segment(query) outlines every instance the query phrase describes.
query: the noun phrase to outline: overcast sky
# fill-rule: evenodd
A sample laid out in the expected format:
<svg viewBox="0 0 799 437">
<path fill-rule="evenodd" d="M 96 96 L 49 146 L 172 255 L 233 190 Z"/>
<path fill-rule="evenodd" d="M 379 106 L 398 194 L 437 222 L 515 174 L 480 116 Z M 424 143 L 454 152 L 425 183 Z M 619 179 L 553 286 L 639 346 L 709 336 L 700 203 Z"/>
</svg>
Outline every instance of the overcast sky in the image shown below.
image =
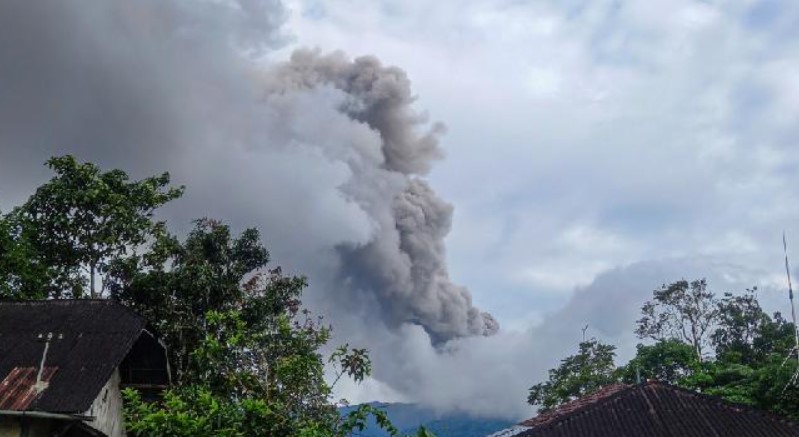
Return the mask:
<svg viewBox="0 0 799 437">
<path fill-rule="evenodd" d="M 401 66 L 412 80 L 419 106 L 449 128 L 441 143 L 448 157 L 434 167 L 430 180 L 436 190 L 455 205 L 453 228 L 447 240 L 451 275 L 470 288 L 478 306 L 493 313 L 506 331 L 562 321 L 564 311 L 576 316 L 570 322 L 572 347 L 579 339 L 581 323 L 593 323 L 594 335 L 610 340 L 629 330 L 639 305 L 660 283 L 706 275 L 718 292 L 758 285 L 771 310 L 787 311 L 780 239 L 783 228 L 799 249 L 799 4 L 791 1 L 445 1 L 292 1 L 287 2 L 295 45 L 378 55 L 384 62 Z"/>
<path fill-rule="evenodd" d="M 799 5 L 789 1 L 666 1 L 451 2 L 291 1 L 289 25 L 299 45 L 377 54 L 386 62 L 402 66 L 408 72 L 421 107 L 450 128 L 441 141 L 448 157 L 434 168 L 431 184 L 456 206 L 453 230 L 447 242 L 454 277 L 471 287 L 477 302 L 494 312 L 507 325 L 520 327 L 561 306 L 577 286 L 588 284 L 602 271 L 640 261 L 697 256 L 740 262 L 779 275 L 780 231 L 797 229 L 797 111 L 799 107 Z"/>
<path fill-rule="evenodd" d="M 148 6 L 25 6 L 12 0 L 0 23 L 0 107 L 0 207 L 5 212 L 48 176 L 40 165 L 48 155 L 67 152 L 140 175 L 168 169 L 190 187 L 185 200 L 168 214 L 180 225 L 197 216 L 212 215 L 242 226 L 264 226 L 277 261 L 310 275 L 312 303 L 332 314 L 338 341 L 368 345 L 375 359 L 375 378 L 363 387 L 342 386 L 341 393 L 355 400 L 419 400 L 436 406 L 523 417 L 525 390 L 575 347 L 586 323 L 592 336 L 618 344 L 624 359 L 637 341 L 631 335 L 638 308 L 657 286 L 670 281 L 706 276 L 718 292 L 758 285 L 769 309 L 786 312 L 781 237 L 783 229 L 799 257 L 799 3 L 792 0 L 501 1 L 443 0 L 220 1 L 144 3 Z M 456 338 L 443 347 L 430 345 L 435 325 L 420 308 L 376 294 L 386 326 L 373 329 L 368 309 L 350 307 L 347 293 L 319 283 L 337 276 L 329 271 L 365 269 L 338 265 L 353 259 L 337 256 L 342 244 L 359 250 L 379 240 L 391 206 L 377 201 L 393 184 L 422 177 L 452 208 L 451 231 L 433 253 L 447 255 L 449 280 L 470 289 L 473 301 L 457 304 L 491 313 L 502 328 L 497 336 Z M 332 81 L 289 100 L 259 105 L 268 76 L 298 48 L 314 48 L 325 54 L 340 50 L 352 59 L 366 54 L 405 71 L 415 102 L 401 102 L 428 116 L 430 124 L 404 121 L 421 135 L 439 121 L 447 128 L 437 139 L 444 159 L 423 158 L 432 170 L 398 170 L 364 164 L 371 154 L 351 158 L 351 144 L 378 145 L 387 134 L 352 113 L 343 118 L 336 111 L 360 93 Z M 410 309 L 397 316 L 387 309 L 398 303 Z M 336 58 L 337 66 L 330 75 L 340 74 L 347 61 Z M 28 32 L 30 22 L 41 26 L 41 33 Z M 442 233 L 449 217 L 443 206 Z M 232 36 L 237 49 L 226 49 Z"/>
</svg>

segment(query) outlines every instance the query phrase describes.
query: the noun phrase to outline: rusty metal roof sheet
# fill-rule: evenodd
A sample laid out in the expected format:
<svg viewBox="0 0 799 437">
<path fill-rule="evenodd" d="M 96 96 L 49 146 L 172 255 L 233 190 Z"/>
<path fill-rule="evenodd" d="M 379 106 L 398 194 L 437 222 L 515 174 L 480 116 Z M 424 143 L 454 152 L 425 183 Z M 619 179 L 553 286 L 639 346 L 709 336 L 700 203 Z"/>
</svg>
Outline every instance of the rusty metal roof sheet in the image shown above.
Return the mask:
<svg viewBox="0 0 799 437">
<path fill-rule="evenodd" d="M 59 300 L 28 302 L 0 302 L 0 379 L 8 384 L 0 387 L 0 405 L 13 406 L 8 409 L 80 414 L 87 410 L 114 370 L 122 361 L 145 327 L 145 320 L 130 310 L 113 300 Z M 45 366 L 55 369 L 48 374 L 49 382 L 47 388 L 34 396 L 25 391 L 25 387 L 34 384 L 48 333 L 53 333 L 48 349 Z"/>
<path fill-rule="evenodd" d="M 44 392 L 57 368 L 45 366 L 42 371 L 41 381 L 43 385 L 38 391 L 36 386 L 38 373 L 38 369 L 34 367 L 15 367 L 0 383 L 0 410 L 25 410 L 36 397 Z"/>
</svg>

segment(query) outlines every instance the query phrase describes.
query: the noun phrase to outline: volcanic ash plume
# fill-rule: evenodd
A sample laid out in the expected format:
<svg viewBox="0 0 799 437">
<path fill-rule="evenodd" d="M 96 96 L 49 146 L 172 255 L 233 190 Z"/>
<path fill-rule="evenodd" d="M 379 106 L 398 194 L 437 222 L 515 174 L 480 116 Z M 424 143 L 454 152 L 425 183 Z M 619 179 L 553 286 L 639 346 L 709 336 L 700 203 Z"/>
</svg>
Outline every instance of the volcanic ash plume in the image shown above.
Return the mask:
<svg viewBox="0 0 799 437">
<path fill-rule="evenodd" d="M 393 295 L 406 296 L 409 307 L 405 312 L 412 314 L 427 328 L 435 340 L 474 334 L 492 335 L 498 331 L 498 324 L 489 313 L 480 313 L 471 303 L 470 293 L 466 288 L 453 284 L 448 277 L 445 261 L 445 251 L 443 240 L 449 230 L 453 208 L 441 200 L 425 182 L 411 179 L 409 187 L 394 200 L 394 216 L 396 220 L 396 229 L 399 234 L 399 252 L 410 260 L 410 278 L 401 271 L 402 282 L 392 281 L 396 276 L 391 272 L 384 273 L 380 279 L 385 285 L 387 291 Z M 362 250 L 366 257 L 373 256 L 380 258 L 370 246 Z"/>
<path fill-rule="evenodd" d="M 302 50 L 295 53 L 289 62 L 277 68 L 271 78 L 271 93 L 288 94 L 310 89 L 329 87 L 343 93 L 339 110 L 379 134 L 379 150 L 358 149 L 359 154 L 345 160 L 353 174 L 351 181 L 341 189 L 367 213 L 374 222 L 373 236 L 367 244 L 341 244 L 338 249 L 342 257 L 340 277 L 344 289 L 348 289 L 352 296 L 373 298 L 390 325 L 412 323 L 422 325 L 436 344 L 454 338 L 475 335 L 490 335 L 498 331 L 498 324 L 489 314 L 480 312 L 473 304 L 468 289 L 451 283 L 446 266 L 444 239 L 450 228 L 453 208 L 439 197 L 419 176 L 428 172 L 433 160 L 442 157 L 437 138 L 444 128 L 439 123 L 419 134 L 419 128 L 426 124 L 426 117 L 413 111 L 409 79 L 400 68 L 384 67 L 375 57 L 363 57 L 350 61 L 341 53 L 322 55 L 315 51 Z M 376 151 L 378 156 L 367 159 Z"/>
<path fill-rule="evenodd" d="M 425 116 L 414 111 L 409 80 L 400 68 L 384 67 L 374 56 L 351 60 L 339 52 L 327 55 L 307 50 L 296 52 L 288 62 L 273 63 L 273 51 L 280 45 L 286 10 L 278 0 L 192 2 L 161 0 L 103 0 L 77 4 L 63 1 L 0 2 L 0 84 L 0 208 L 7 209 L 4 199 L 21 199 L 48 175 L 41 165 L 49 156 L 69 153 L 107 168 L 121 168 L 137 176 L 170 170 L 176 182 L 187 185 L 187 195 L 163 211 L 173 226 L 182 226 L 197 217 L 214 216 L 239 227 L 260 227 L 276 261 L 291 271 L 309 275 L 308 305 L 330 316 L 337 327 L 342 318 L 380 317 L 391 330 L 407 322 L 422 325 L 435 341 L 496 331 L 496 322 L 473 307 L 468 291 L 449 282 L 443 240 L 448 231 L 452 212 L 421 179 L 442 154 L 437 141 L 444 126 L 428 124 Z"/>
</svg>

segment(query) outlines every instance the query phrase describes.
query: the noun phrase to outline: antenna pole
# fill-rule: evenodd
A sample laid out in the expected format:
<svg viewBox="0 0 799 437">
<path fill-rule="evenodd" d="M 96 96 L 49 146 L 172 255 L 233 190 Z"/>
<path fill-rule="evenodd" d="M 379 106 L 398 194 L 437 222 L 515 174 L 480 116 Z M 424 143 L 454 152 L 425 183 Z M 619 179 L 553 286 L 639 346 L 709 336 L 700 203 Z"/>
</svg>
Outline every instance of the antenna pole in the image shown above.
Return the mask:
<svg viewBox="0 0 799 437">
<path fill-rule="evenodd" d="M 795 346 L 795 350 L 797 353 L 797 362 L 799 362 L 799 327 L 797 327 L 796 313 L 794 301 L 794 297 L 792 288 L 792 284 L 789 265 L 787 249 L 787 241 L 785 231 L 783 231 L 783 242 L 785 258 L 785 262 L 786 272 L 789 290 L 789 299 L 791 304 L 791 308 L 792 320 L 794 326 Z"/>
</svg>

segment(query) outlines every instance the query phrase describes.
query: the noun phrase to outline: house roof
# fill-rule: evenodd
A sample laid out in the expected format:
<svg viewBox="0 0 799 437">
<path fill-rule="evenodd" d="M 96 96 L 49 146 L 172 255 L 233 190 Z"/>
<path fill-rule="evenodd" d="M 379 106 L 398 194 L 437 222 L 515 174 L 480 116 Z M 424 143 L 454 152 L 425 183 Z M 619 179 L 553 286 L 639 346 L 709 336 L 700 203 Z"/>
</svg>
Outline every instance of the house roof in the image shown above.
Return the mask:
<svg viewBox="0 0 799 437">
<path fill-rule="evenodd" d="M 74 414 L 85 412 L 145 328 L 145 320 L 130 310 L 113 300 L 57 300 L 22 302 L 0 302 L 0 410 L 27 410 Z M 38 377 L 43 358 L 42 375 Z"/>
<path fill-rule="evenodd" d="M 795 423 L 744 405 L 734 404 L 717 397 L 702 394 L 681 388 L 656 382 L 648 382 L 640 385 L 629 385 L 619 384 L 606 387 L 596 393 L 576 400 L 521 423 L 513 436 L 520 437 L 591 436 L 595 437 L 614 436 L 683 436 L 687 437 L 724 436 L 760 437 L 799 436 L 799 426 Z"/>
</svg>

